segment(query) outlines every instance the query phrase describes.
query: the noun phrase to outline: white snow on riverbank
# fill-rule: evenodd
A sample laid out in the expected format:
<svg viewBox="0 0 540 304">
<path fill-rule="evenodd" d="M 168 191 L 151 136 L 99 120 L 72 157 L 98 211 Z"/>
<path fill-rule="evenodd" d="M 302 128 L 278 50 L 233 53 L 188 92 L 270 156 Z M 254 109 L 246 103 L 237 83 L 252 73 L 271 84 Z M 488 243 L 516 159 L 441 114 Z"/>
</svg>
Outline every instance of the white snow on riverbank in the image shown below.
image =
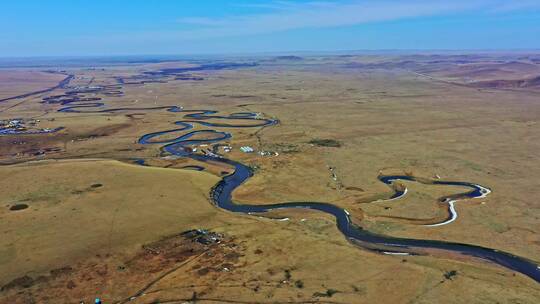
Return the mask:
<svg viewBox="0 0 540 304">
<path fill-rule="evenodd" d="M 410 255 L 409 253 L 401 252 L 390 252 L 384 251 L 383 254 L 390 255 L 398 255 L 405 256 Z"/>
<path fill-rule="evenodd" d="M 434 227 L 445 225 L 450 223 L 456 220 L 458 216 L 454 206 L 455 200 L 452 200 L 448 202 L 449 208 L 450 214 L 451 212 L 451 217 L 445 221 L 440 223 L 425 225 L 423 226 Z"/>
<path fill-rule="evenodd" d="M 451 214 L 451 217 L 445 221 L 440 223 L 425 225 L 424 226 L 430 227 L 434 227 L 446 225 L 456 220 L 458 216 L 457 211 L 456 213 L 455 206 L 456 200 L 451 200 L 447 202 L 449 206 L 449 210 Z M 475 184 L 475 186 L 479 188 L 481 193 L 481 195 L 473 198 L 484 198 L 491 193 L 491 190 L 482 186 Z"/>
<path fill-rule="evenodd" d="M 392 201 L 400 199 L 406 195 L 408 191 L 408 190 L 409 189 L 405 188 L 402 194 L 397 197 L 392 198 L 390 199 L 382 200 L 378 200 L 378 202 L 385 202 Z"/>
</svg>

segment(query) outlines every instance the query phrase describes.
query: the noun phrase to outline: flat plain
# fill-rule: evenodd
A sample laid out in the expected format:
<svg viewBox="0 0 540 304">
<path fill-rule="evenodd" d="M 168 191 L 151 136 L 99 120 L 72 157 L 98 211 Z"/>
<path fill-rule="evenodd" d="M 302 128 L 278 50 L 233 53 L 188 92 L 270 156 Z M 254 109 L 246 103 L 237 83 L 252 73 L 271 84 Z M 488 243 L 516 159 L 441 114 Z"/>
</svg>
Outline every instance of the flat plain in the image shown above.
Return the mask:
<svg viewBox="0 0 540 304">
<path fill-rule="evenodd" d="M 59 67 L 0 71 L 0 75 L 10 75 L 10 90 L 1 89 L 0 121 L 22 120 L 21 132 L 0 135 L 0 271 L 0 303 L 89 303 L 97 296 L 110 303 L 537 303 L 540 295 L 538 282 L 520 273 L 480 259 L 449 252 L 428 251 L 418 255 L 398 255 L 369 250 L 350 241 L 337 230 L 334 217 L 308 209 L 281 209 L 258 215 L 227 212 L 212 203 L 211 188 L 235 169 L 231 166 L 170 155 L 161 144 L 143 145 L 138 139 L 145 134 L 181 128 L 174 122 L 187 119 L 186 113 L 169 111 L 172 105 L 187 110 L 215 110 L 214 116 L 250 112 L 258 117 L 280 121 L 276 125 L 254 128 L 211 127 L 194 123 L 195 132 L 209 129 L 232 134 L 217 147 L 213 144 L 190 144 L 195 153 L 215 153 L 250 166 L 255 174 L 233 193 L 234 202 L 262 205 L 286 202 L 327 202 L 347 210 L 353 222 L 365 230 L 387 236 L 471 244 L 504 251 L 539 263 L 540 259 L 540 189 L 537 184 L 540 179 L 540 54 L 498 54 L 340 55 L 255 57 L 111 65 L 101 62 L 95 68 Z M 448 216 L 448 206 L 440 198 L 468 191 L 466 187 L 402 181 L 393 183 L 394 190 L 379 180 L 380 175 L 410 176 L 423 180 L 461 181 L 482 185 L 492 190 L 486 197 L 460 200 L 455 204 L 457 218 L 449 224 L 432 227 L 425 224 L 443 222 Z M 228 118 L 211 118 L 212 123 L 247 124 L 246 120 Z M 190 131 L 180 130 L 159 137 L 170 140 Z M 395 189 L 406 189 L 407 194 L 389 201 Z M 40 92 L 57 85 L 72 74 L 72 80 L 50 91 Z M 253 147 L 254 153 L 243 153 L 240 147 Z"/>
</svg>

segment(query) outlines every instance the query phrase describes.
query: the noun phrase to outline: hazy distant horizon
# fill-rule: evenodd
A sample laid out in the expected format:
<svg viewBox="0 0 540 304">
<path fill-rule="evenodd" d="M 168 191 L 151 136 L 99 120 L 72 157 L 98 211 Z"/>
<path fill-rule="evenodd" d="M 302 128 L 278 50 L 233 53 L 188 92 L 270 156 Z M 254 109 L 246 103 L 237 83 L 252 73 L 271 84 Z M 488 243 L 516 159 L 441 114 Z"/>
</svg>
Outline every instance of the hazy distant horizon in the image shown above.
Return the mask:
<svg viewBox="0 0 540 304">
<path fill-rule="evenodd" d="M 460 55 L 485 54 L 535 54 L 540 52 L 540 48 L 522 49 L 504 49 L 499 49 L 368 49 L 346 50 L 303 50 L 283 51 L 261 52 L 235 52 L 225 53 L 213 52 L 203 53 L 178 53 L 174 54 L 168 53 L 158 54 L 160 53 L 152 54 L 137 53 L 131 54 L 101 54 L 48 55 L 7 56 L 0 56 L 0 60 L 15 59 L 25 59 L 29 60 L 34 59 L 83 59 L 106 58 L 112 59 L 131 58 L 154 58 L 158 59 L 170 57 L 171 58 L 183 58 L 187 59 L 201 57 L 217 57 L 215 58 L 249 56 L 257 57 L 290 55 L 305 56 L 330 55 L 369 55 L 390 54 L 401 55 L 405 54 L 409 55 L 446 54 Z"/>
<path fill-rule="evenodd" d="M 454 56 L 467 55 L 502 55 L 506 54 L 511 55 L 536 55 L 540 54 L 540 49 L 514 50 L 497 50 L 494 49 L 490 50 L 359 50 L 325 51 L 306 51 L 243 53 L 187 54 L 168 54 L 114 55 L 90 55 L 68 56 L 32 56 L 10 57 L 0 57 L 0 69 L 19 68 L 37 68 L 60 67 L 91 67 L 163 62 L 172 61 L 185 61 L 192 62 L 208 60 L 222 60 L 233 59 L 238 60 L 242 59 L 247 60 L 267 57 L 286 56 L 299 56 L 306 57 L 329 56 L 340 56 L 349 55 L 370 56 L 385 55 L 389 56 L 396 55 L 456 55 Z"/>
</svg>

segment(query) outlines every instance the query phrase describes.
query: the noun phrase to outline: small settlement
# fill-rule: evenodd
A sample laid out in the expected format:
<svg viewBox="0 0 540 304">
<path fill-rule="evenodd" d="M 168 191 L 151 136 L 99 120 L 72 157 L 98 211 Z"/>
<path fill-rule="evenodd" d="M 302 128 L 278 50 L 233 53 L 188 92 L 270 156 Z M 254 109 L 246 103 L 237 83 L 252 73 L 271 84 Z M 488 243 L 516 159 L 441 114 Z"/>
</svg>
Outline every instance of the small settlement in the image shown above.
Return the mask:
<svg viewBox="0 0 540 304">
<path fill-rule="evenodd" d="M 9 119 L 7 120 L 0 120 L 0 136 L 3 135 L 31 134 L 51 133 L 59 130 L 63 128 L 48 129 L 50 128 L 38 128 L 37 126 L 41 120 L 36 120 L 32 119 L 28 120 L 18 119 Z"/>
</svg>

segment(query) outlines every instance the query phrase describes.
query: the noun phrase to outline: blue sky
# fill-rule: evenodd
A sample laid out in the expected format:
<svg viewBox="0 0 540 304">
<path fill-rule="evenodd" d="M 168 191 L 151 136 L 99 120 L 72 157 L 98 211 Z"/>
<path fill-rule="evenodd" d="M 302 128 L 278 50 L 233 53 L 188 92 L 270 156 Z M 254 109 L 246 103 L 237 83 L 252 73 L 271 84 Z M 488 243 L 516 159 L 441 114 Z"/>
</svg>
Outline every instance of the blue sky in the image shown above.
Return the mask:
<svg viewBox="0 0 540 304">
<path fill-rule="evenodd" d="M 396 49 L 540 49 L 540 0 L 341 0 L 307 0 L 301 1 L 259 0 L 5 0 L 0 3 L 0 56 L 132 55 L 155 54 L 217 54 L 273 52 Z"/>
</svg>

